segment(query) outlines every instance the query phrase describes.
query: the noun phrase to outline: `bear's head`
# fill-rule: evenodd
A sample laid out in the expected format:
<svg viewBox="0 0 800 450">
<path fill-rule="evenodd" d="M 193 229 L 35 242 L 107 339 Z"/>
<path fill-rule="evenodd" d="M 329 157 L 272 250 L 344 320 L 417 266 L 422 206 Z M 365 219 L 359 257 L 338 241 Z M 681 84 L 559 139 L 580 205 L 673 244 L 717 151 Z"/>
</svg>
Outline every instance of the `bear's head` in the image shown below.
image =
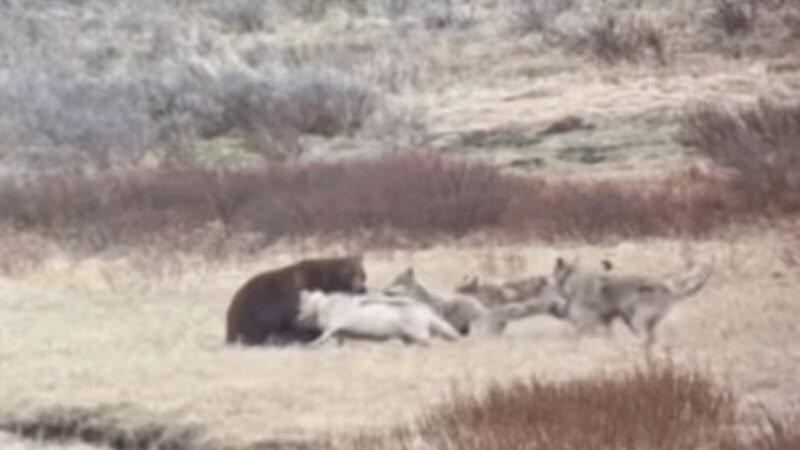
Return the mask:
<svg viewBox="0 0 800 450">
<path fill-rule="evenodd" d="M 336 258 L 309 260 L 304 263 L 306 270 L 302 271 L 303 275 L 302 286 L 306 289 L 315 289 L 327 292 L 338 292 L 361 293 L 366 292 L 366 274 L 363 264 L 363 257 L 359 255 Z"/>
</svg>

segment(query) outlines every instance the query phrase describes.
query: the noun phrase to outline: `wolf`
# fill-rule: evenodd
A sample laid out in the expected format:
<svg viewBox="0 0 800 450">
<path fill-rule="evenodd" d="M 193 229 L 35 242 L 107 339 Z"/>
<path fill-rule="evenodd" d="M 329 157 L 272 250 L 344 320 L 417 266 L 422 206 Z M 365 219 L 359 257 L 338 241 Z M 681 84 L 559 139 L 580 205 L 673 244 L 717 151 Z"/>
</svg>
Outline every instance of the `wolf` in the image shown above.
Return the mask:
<svg viewBox="0 0 800 450">
<path fill-rule="evenodd" d="M 509 322 L 526 318 L 534 315 L 549 314 L 559 318 L 564 318 L 568 303 L 552 279 L 547 276 L 536 275 L 520 279 L 506 282 L 499 284 L 479 281 L 478 277 L 473 277 L 462 282 L 456 289 L 458 293 L 475 297 L 485 305 L 488 310 L 483 321 L 483 330 L 493 335 L 502 333 Z"/>
<path fill-rule="evenodd" d="M 557 306 L 565 302 L 550 276 L 535 275 L 524 278 L 500 283 L 481 281 L 478 276 L 466 277 L 453 289 L 459 294 L 471 296 L 476 298 L 487 307 L 496 307 L 538 298 L 550 300 L 551 313 L 558 316 L 562 311 Z"/>
<path fill-rule="evenodd" d="M 564 318 L 563 313 L 566 309 L 567 303 L 566 299 L 556 292 L 551 295 L 544 295 L 535 297 L 520 301 L 512 302 L 497 306 L 489 307 L 482 317 L 473 324 L 474 334 L 480 334 L 494 336 L 502 334 L 510 322 L 523 319 L 537 315 L 549 314 L 559 318 Z"/>
<path fill-rule="evenodd" d="M 401 273 L 383 289 L 383 292 L 391 296 L 403 296 L 408 297 L 428 305 L 463 335 L 469 334 L 470 330 L 477 321 L 485 318 L 488 309 L 474 298 L 464 297 L 444 298 L 434 294 L 426 288 L 419 282 L 413 269 L 409 267 Z"/>
<path fill-rule="evenodd" d="M 327 293 L 320 291 L 302 291 L 300 295 L 300 306 L 297 320 L 304 325 L 322 329 L 322 334 L 308 346 L 317 347 L 334 338 L 341 344 L 344 339 L 388 340 L 397 337 L 407 344 L 428 345 L 432 336 L 438 336 L 446 340 L 453 341 L 460 337 L 457 331 L 429 307 L 411 299 L 400 297 L 392 297 L 378 293 L 355 295 L 340 293 Z"/>
<path fill-rule="evenodd" d="M 459 294 L 475 297 L 486 306 L 500 306 L 517 300 L 519 296 L 518 292 L 505 283 L 501 284 L 481 281 L 477 275 L 470 277 L 466 277 L 455 287 L 454 291 Z"/>
<path fill-rule="evenodd" d="M 486 305 L 472 296 L 460 296 L 446 299 L 431 293 L 417 279 L 413 268 L 408 268 L 393 280 L 384 290 L 387 294 L 408 296 L 429 305 L 442 315 L 446 320 L 463 334 L 492 336 L 502 334 L 509 322 L 540 314 L 548 313 L 561 317 L 566 309 L 567 302 L 553 282 L 545 277 L 532 277 L 507 283 L 507 290 L 512 293 L 503 302 Z"/>
<path fill-rule="evenodd" d="M 644 344 L 648 349 L 654 344 L 656 327 L 663 319 L 674 304 L 697 293 L 707 284 L 713 272 L 714 263 L 689 268 L 685 273 L 663 279 L 644 275 L 612 273 L 608 270 L 601 272 L 583 267 L 576 260 L 568 262 L 559 256 L 556 261 L 553 271 L 553 277 L 558 288 L 567 301 L 567 306 L 564 317 L 575 325 L 580 336 L 602 324 L 608 332 L 614 319 L 620 318 L 635 335 L 640 336 L 644 335 Z"/>
</svg>

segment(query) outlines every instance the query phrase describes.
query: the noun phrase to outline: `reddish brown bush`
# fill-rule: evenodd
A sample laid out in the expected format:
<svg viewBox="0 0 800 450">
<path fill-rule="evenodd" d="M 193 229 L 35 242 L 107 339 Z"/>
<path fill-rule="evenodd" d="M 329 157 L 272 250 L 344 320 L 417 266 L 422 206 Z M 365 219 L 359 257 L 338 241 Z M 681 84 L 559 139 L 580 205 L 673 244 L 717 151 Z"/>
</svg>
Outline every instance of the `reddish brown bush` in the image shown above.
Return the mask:
<svg viewBox="0 0 800 450">
<path fill-rule="evenodd" d="M 723 450 L 795 450 L 800 448 L 800 431 L 798 417 L 779 416 L 770 412 L 766 412 L 763 422 L 757 425 L 750 424 L 744 429 L 749 431 L 731 432 L 721 440 L 719 445 L 714 449 Z"/>
<path fill-rule="evenodd" d="M 593 242 L 611 238 L 633 238 L 645 236 L 705 236 L 735 221 L 746 222 L 755 212 L 731 193 L 727 180 L 687 172 L 658 180 L 627 179 L 608 181 L 586 180 L 531 181 L 527 193 L 519 196 L 507 217 L 507 229 L 522 227 L 547 240 L 568 239 Z"/>
<path fill-rule="evenodd" d="M 684 117 L 681 132 L 682 139 L 718 164 L 736 171 L 740 194 L 752 197 L 754 202 L 767 203 L 778 210 L 795 212 L 800 206 L 800 198 L 797 194 L 800 185 L 800 102 L 787 103 L 762 100 L 755 104 L 729 108 L 707 104 L 698 105 L 690 109 Z"/>
<path fill-rule="evenodd" d="M 196 168 L 172 168 L 102 173 L 64 172 L 25 179 L 0 179 L 0 226 L 54 239 L 92 252 L 119 244 L 182 245 L 181 251 L 191 251 L 199 231 L 211 228 L 215 247 L 237 236 L 248 235 L 246 247 L 254 251 L 279 238 L 316 236 L 360 239 L 362 244 L 383 245 L 389 242 L 375 240 L 376 236 L 392 236 L 424 242 L 445 237 L 460 237 L 479 231 L 501 238 L 569 239 L 587 241 L 648 236 L 704 236 L 732 223 L 744 223 L 763 214 L 763 202 L 738 190 L 728 180 L 687 173 L 656 180 L 619 179 L 612 181 L 547 180 L 507 174 L 488 164 L 430 154 L 414 153 L 401 155 L 243 169 L 216 170 Z M 203 254 L 221 253 L 206 246 Z"/>
<path fill-rule="evenodd" d="M 13 227 L 98 248 L 112 244 L 140 242 L 173 230 L 181 233 L 196 229 L 214 221 L 220 221 L 228 234 L 245 231 L 261 233 L 266 241 L 285 236 L 345 235 L 364 230 L 394 229 L 409 235 L 460 235 L 499 224 L 507 209 L 513 181 L 489 166 L 456 159 L 411 154 L 384 158 L 369 158 L 337 163 L 322 162 L 251 169 L 219 171 L 193 168 L 166 169 L 96 174 L 72 172 L 21 180 L 17 179 L 0 181 L 0 220 Z"/>
<path fill-rule="evenodd" d="M 437 449 L 481 450 L 534 448 L 544 450 L 566 450 L 683 449 L 696 448 L 720 436 L 732 418 L 733 404 L 731 396 L 700 374 L 679 369 L 670 364 L 657 365 L 614 376 L 610 375 L 566 382 L 548 383 L 533 379 L 508 385 L 494 385 L 484 394 L 456 394 L 442 406 L 419 420 L 419 433 Z"/>
<path fill-rule="evenodd" d="M 341 448 L 380 450 L 396 449 L 483 450 L 527 449 L 546 450 L 676 450 L 697 449 L 722 450 L 796 450 L 800 440 L 796 421 L 769 415 L 765 424 L 744 436 L 735 422 L 735 398 L 702 373 L 680 369 L 670 362 L 659 362 L 632 371 L 561 382 L 543 382 L 535 378 L 506 385 L 493 384 L 482 394 L 456 392 L 440 406 L 424 414 L 411 426 L 400 428 L 391 433 L 359 436 Z"/>
<path fill-rule="evenodd" d="M 797 423 L 781 420 L 774 417 L 769 417 L 767 421 L 767 425 L 763 427 L 754 440 L 752 440 L 748 446 L 749 450 L 795 450 L 800 448 L 800 430 Z"/>
</svg>

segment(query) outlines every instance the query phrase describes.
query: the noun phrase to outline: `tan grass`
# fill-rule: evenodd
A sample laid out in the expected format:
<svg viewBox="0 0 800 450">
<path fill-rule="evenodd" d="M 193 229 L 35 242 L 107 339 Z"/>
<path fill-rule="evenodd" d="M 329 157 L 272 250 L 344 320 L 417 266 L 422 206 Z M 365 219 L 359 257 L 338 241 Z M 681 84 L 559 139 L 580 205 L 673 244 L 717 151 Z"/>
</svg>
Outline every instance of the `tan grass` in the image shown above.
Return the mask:
<svg viewBox="0 0 800 450">
<path fill-rule="evenodd" d="M 29 440 L 17 437 L 13 435 L 4 433 L 0 433 L 0 447 L 6 450 L 100 450 L 100 447 L 79 443 L 70 443 L 60 442 L 56 443 L 48 442 L 33 442 Z"/>
<path fill-rule="evenodd" d="M 211 439 L 238 445 L 268 439 L 307 439 L 383 430 L 406 423 L 444 398 L 453 386 L 478 391 L 489 383 L 533 375 L 556 380 L 625 368 L 642 361 L 643 352 L 621 326 L 610 339 L 595 336 L 575 343 L 566 325 L 551 318 L 536 318 L 511 328 L 506 337 L 480 342 L 471 340 L 424 349 L 395 345 L 359 344 L 315 350 L 303 349 L 226 348 L 223 344 L 223 314 L 234 289 L 252 273 L 302 257 L 298 248 L 274 249 L 257 263 L 207 267 L 200 265 L 175 277 L 153 279 L 134 271 L 127 261 L 51 264 L 22 278 L 0 280 L 0 364 L 3 368 L 0 418 L 18 417 L 56 407 L 88 407 L 126 405 L 132 408 L 131 427 L 140 421 L 139 414 L 177 425 L 200 425 Z M 380 286 L 407 265 L 413 264 L 424 282 L 440 290 L 452 288 L 465 273 L 480 273 L 500 278 L 548 271 L 556 254 L 581 255 L 587 262 L 602 257 L 612 257 L 620 269 L 662 273 L 681 267 L 688 255 L 700 260 L 716 255 L 718 270 L 710 286 L 699 296 L 676 308 L 661 326 L 661 349 L 668 351 L 678 363 L 709 370 L 743 397 L 742 414 L 754 413 L 760 403 L 781 412 L 797 408 L 800 350 L 794 343 L 800 338 L 800 305 L 794 296 L 800 286 L 800 273 L 792 273 L 777 256 L 784 243 L 776 236 L 763 236 L 731 241 L 696 242 L 687 253 L 686 245 L 673 241 L 653 241 L 606 247 L 544 247 L 537 245 L 485 248 L 438 248 L 413 253 L 385 251 L 366 254 L 371 286 Z"/>
</svg>

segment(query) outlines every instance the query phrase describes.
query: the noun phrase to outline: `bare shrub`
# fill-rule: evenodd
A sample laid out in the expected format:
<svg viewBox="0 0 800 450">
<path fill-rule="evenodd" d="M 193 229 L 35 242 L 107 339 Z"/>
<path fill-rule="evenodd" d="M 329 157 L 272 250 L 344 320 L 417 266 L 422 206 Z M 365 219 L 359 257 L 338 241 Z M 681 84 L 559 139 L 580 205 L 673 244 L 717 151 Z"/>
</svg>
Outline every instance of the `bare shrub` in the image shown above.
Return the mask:
<svg viewBox="0 0 800 450">
<path fill-rule="evenodd" d="M 456 392 L 443 404 L 421 417 L 413 428 L 428 448 L 470 450 L 496 450 L 518 448 L 533 448 L 547 450 L 595 449 L 600 450 L 640 449 L 681 450 L 689 448 L 698 448 L 722 436 L 733 417 L 734 403 L 730 394 L 714 385 L 707 377 L 696 372 L 678 369 L 667 362 L 616 375 L 604 375 L 566 382 L 543 382 L 533 378 L 507 385 L 494 384 L 481 394 Z M 371 448 L 415 448 L 410 437 L 398 434 Z"/>
<path fill-rule="evenodd" d="M 774 416 L 769 416 L 766 423 L 757 434 L 754 439 L 750 441 L 747 450 L 790 450 L 800 448 L 800 430 L 796 421 L 780 419 Z M 740 448 L 743 447 L 740 443 Z"/>
<path fill-rule="evenodd" d="M 753 30 L 758 16 L 758 8 L 759 4 L 757 0 L 715 0 L 712 12 L 709 18 L 709 23 L 713 26 L 721 30 L 728 36 L 747 34 Z"/>
<path fill-rule="evenodd" d="M 577 0 L 559 1 L 553 0 L 517 0 L 510 9 L 510 18 L 511 30 L 525 34 L 535 33 L 541 36 L 547 44 L 560 46 L 569 51 L 589 54 L 606 63 L 638 62 L 651 58 L 662 64 L 666 63 L 666 33 L 650 19 L 639 13 L 632 7 L 615 10 L 607 4 L 595 5 L 590 8 Z M 560 21 L 568 12 L 570 20 Z"/>
<path fill-rule="evenodd" d="M 321 20 L 327 13 L 329 8 L 333 2 L 330 0 L 280 0 L 283 7 L 289 11 L 295 16 L 307 20 Z"/>
<path fill-rule="evenodd" d="M 661 64 L 666 64 L 666 37 L 663 31 L 647 20 L 633 16 L 625 16 L 621 18 L 615 15 L 608 16 L 587 28 L 587 35 L 583 44 L 594 56 L 607 63 L 630 62 L 638 62 L 650 56 Z"/>
<path fill-rule="evenodd" d="M 800 185 L 800 149 L 797 144 L 800 140 L 800 102 L 780 102 L 763 99 L 754 104 L 728 108 L 710 104 L 700 104 L 689 108 L 682 120 L 680 136 L 685 143 L 698 149 L 701 153 L 720 165 L 734 170 L 744 191 L 762 203 L 766 203 L 787 211 L 794 211 L 800 208 L 800 199 L 796 194 Z"/>
<path fill-rule="evenodd" d="M 249 33 L 262 30 L 266 27 L 268 18 L 267 15 L 270 11 L 270 3 L 265 0 L 217 0 L 210 6 L 209 11 L 211 15 L 237 32 L 242 33 Z"/>
<path fill-rule="evenodd" d="M 322 67 L 288 68 L 281 66 L 267 67 L 260 71 L 238 71 L 216 76 L 187 65 L 155 77 L 148 75 L 125 78 L 93 77 L 75 74 L 51 74 L 38 69 L 27 73 L 22 71 L 7 80 L 0 80 L 0 101 L 17 106 L 0 111 L 0 131 L 6 141 L 22 150 L 18 160 L 29 166 L 92 166 L 98 168 L 136 165 L 149 155 L 159 160 L 180 157 L 182 151 L 200 139 L 211 139 L 222 136 L 242 135 L 250 148 L 269 158 L 286 158 L 302 153 L 301 137 L 308 134 L 329 137 L 356 134 L 377 109 L 386 107 L 377 93 L 367 85 L 338 71 Z"/>
<path fill-rule="evenodd" d="M 347 237 L 377 245 L 388 245 L 386 239 L 413 238 L 419 245 L 444 236 L 459 237 L 480 231 L 506 238 L 576 239 L 584 241 L 651 236 L 703 236 L 735 223 L 745 225 L 764 214 L 763 203 L 734 189 L 729 179 L 687 173 L 656 180 L 593 181 L 547 180 L 510 175 L 483 163 L 423 153 L 412 153 L 324 162 L 297 163 L 238 169 L 170 168 L 117 171 L 96 174 L 80 171 L 58 172 L 47 175 L 0 180 L 0 225 L 31 232 L 83 251 L 99 251 L 121 245 L 160 245 L 152 236 L 163 238 L 165 248 L 187 251 L 225 259 L 232 251 L 231 243 L 243 235 L 249 236 L 240 251 L 253 252 L 281 237 Z"/>
<path fill-rule="evenodd" d="M 463 27 L 469 24 L 469 19 L 461 15 L 454 4 L 452 0 L 431 0 L 425 6 L 423 17 L 423 23 L 427 29 L 442 29 L 451 28 L 456 26 Z"/>
<path fill-rule="evenodd" d="M 499 223 L 506 210 L 511 182 L 493 168 L 482 164 L 418 154 L 398 156 L 333 163 L 316 162 L 296 165 L 222 171 L 202 169 L 172 169 L 142 170 L 95 175 L 82 173 L 60 173 L 27 180 L 6 180 L 0 189 L 0 207 L 3 222 L 17 229 L 34 230 L 83 248 L 101 250 L 111 245 L 142 243 L 154 235 L 185 234 L 219 220 L 226 235 L 244 232 L 258 232 L 265 244 L 279 237 L 346 234 L 393 229 L 413 236 L 460 235 Z"/>
<path fill-rule="evenodd" d="M 339 71 L 325 67 L 287 67 L 280 65 L 268 65 L 256 71 L 233 71 L 211 79 L 200 79 L 190 74 L 178 74 L 173 82 L 152 82 L 151 108 L 158 113 L 159 124 L 163 134 L 169 131 L 170 142 L 174 143 L 177 137 L 190 139 L 194 137 L 208 139 L 226 135 L 241 134 L 248 149 L 262 155 L 268 159 L 287 159 L 301 154 L 304 149 L 300 138 L 305 135 L 316 135 L 328 138 L 341 135 L 353 136 L 377 110 L 384 107 L 378 94 L 366 84 Z"/>
<path fill-rule="evenodd" d="M 0 109 L 0 137 L 3 141 L 4 167 L 125 166 L 197 157 L 195 143 L 224 137 L 247 150 L 254 150 L 271 158 L 286 159 L 303 152 L 309 134 L 325 137 L 356 134 L 375 111 L 392 108 L 381 89 L 393 82 L 421 84 L 420 73 L 431 73 L 415 47 L 426 45 L 413 39 L 398 39 L 391 28 L 374 42 L 360 34 L 333 40 L 303 39 L 293 43 L 266 38 L 270 27 L 296 15 L 315 14 L 314 9 L 347 8 L 381 13 L 392 5 L 421 13 L 428 1 L 412 0 L 408 2 L 351 0 L 294 1 L 274 0 L 203 0 L 198 2 L 142 0 L 135 5 L 131 2 L 4 2 L 0 24 L 0 84 L 0 102 L 15 107 Z M 231 36 L 217 40 L 219 32 L 251 33 L 255 36 Z M 293 48 L 315 48 L 297 57 Z"/>
<path fill-rule="evenodd" d="M 525 34 L 530 33 L 549 33 L 553 32 L 553 24 L 558 17 L 563 13 L 572 9 L 576 6 L 576 0 L 517 0 L 512 6 L 510 12 L 510 23 L 513 30 L 517 32 Z"/>
<path fill-rule="evenodd" d="M 798 3 L 797 7 L 786 10 L 782 15 L 781 19 L 784 25 L 787 29 L 791 39 L 800 39 L 800 3 Z"/>
<path fill-rule="evenodd" d="M 149 114 L 146 92 L 141 84 L 59 74 L 33 73 L 20 72 L 15 79 L 0 85 L 0 97 L 4 103 L 17 105 L 5 110 L 0 118 L 8 133 L 26 152 L 26 157 L 31 160 L 57 164 L 69 161 L 107 167 L 116 164 L 130 164 L 139 160 L 158 144 L 158 127 Z"/>
<path fill-rule="evenodd" d="M 364 16 L 368 15 L 369 11 L 369 0 L 340 0 L 345 10 L 352 14 L 359 16 Z"/>
<path fill-rule="evenodd" d="M 300 132 L 328 137 L 339 135 L 351 135 L 360 128 L 375 109 L 376 97 L 374 93 L 362 84 L 340 72 L 317 67 L 309 67 L 290 75 L 276 94 L 276 108 L 289 117 L 288 122 L 292 123 Z"/>
<path fill-rule="evenodd" d="M 377 108 L 378 96 L 365 85 L 338 71 L 324 68 L 306 68 L 293 71 L 267 71 L 260 73 L 232 73 L 219 79 L 215 88 L 214 98 L 222 106 L 225 126 L 220 129 L 238 129 L 245 133 L 247 143 L 251 149 L 269 158 L 283 159 L 297 155 L 304 150 L 299 138 L 305 134 L 324 136 L 351 135 L 358 131 Z"/>
<path fill-rule="evenodd" d="M 716 448 L 720 450 L 792 450 L 800 448 L 800 433 L 798 426 L 798 416 L 786 415 L 781 416 L 765 410 L 763 419 L 757 424 L 751 424 L 739 433 L 731 433 L 723 438 Z"/>
<path fill-rule="evenodd" d="M 385 229 L 395 229 L 412 236 L 461 235 L 499 222 L 506 208 L 508 196 L 508 182 L 493 168 L 480 164 L 421 154 L 406 155 L 329 164 L 309 164 L 276 176 L 272 180 L 272 191 L 277 198 L 265 198 L 252 202 L 246 214 L 261 224 L 260 229 L 291 229 L 303 234 L 340 234 L 355 229 L 379 231 Z M 284 206 L 274 206 L 275 201 Z"/>
<path fill-rule="evenodd" d="M 144 87 L 147 97 L 148 113 L 157 126 L 161 146 L 179 150 L 190 146 L 199 139 L 212 139 L 230 133 L 233 127 L 225 109 L 226 105 L 215 96 L 217 85 L 220 81 L 190 66 L 183 66 L 170 71 L 165 71 L 156 76 L 148 76 L 138 80 Z M 175 156 L 172 151 L 167 156 Z"/>
<path fill-rule="evenodd" d="M 531 186 L 522 192 L 506 217 L 506 228 L 510 230 L 521 228 L 531 230 L 544 239 L 568 239 L 595 242 L 611 239 L 635 238 L 645 236 L 705 236 L 734 222 L 745 223 L 759 211 L 750 208 L 730 192 L 729 183 L 724 180 L 684 172 L 662 180 L 589 181 L 531 180 Z"/>
<path fill-rule="evenodd" d="M 389 17 L 399 17 L 406 14 L 411 6 L 413 0 L 384 0 L 384 9 L 386 13 Z"/>
</svg>

